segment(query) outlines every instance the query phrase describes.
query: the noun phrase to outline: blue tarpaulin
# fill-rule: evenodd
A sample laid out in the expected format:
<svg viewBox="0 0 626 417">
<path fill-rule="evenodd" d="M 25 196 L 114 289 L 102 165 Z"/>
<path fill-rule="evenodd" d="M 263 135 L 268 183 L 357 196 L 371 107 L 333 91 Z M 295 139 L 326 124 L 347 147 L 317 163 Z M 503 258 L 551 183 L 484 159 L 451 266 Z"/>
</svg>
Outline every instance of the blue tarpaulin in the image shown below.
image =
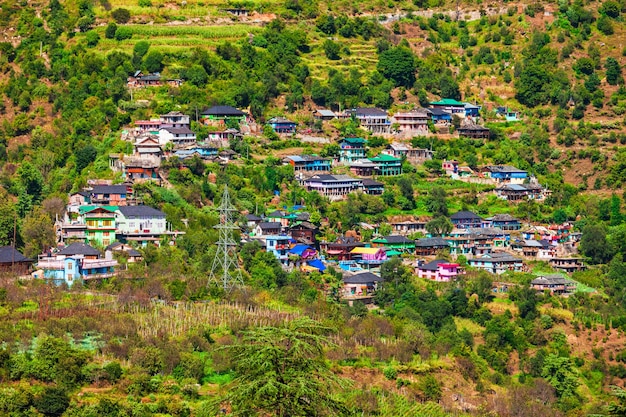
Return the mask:
<svg viewBox="0 0 626 417">
<path fill-rule="evenodd" d="M 309 266 L 319 269 L 320 271 L 324 271 L 326 268 L 322 261 L 318 259 L 316 259 L 307 262 Z"/>
<path fill-rule="evenodd" d="M 291 254 L 294 254 L 300 256 L 308 249 L 313 249 L 309 246 L 304 244 L 298 244 L 289 250 L 290 255 Z"/>
</svg>

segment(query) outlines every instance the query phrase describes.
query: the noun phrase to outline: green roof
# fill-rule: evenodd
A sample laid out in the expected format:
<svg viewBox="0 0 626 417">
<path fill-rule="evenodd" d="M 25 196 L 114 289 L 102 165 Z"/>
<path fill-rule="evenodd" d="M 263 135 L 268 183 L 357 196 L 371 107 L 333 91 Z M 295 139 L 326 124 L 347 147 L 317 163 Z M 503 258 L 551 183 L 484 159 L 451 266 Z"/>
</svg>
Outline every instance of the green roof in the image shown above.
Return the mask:
<svg viewBox="0 0 626 417">
<path fill-rule="evenodd" d="M 378 156 L 371 158 L 369 158 L 370 161 L 375 162 L 397 162 L 402 160 L 400 159 L 387 154 L 379 154 Z"/>
<path fill-rule="evenodd" d="M 386 252 L 387 256 L 397 256 L 402 255 L 402 252 L 397 251 L 392 249 L 393 250 L 387 250 Z"/>
<path fill-rule="evenodd" d="M 345 138 L 341 139 L 341 141 L 345 141 L 352 144 L 365 144 L 366 142 L 366 140 L 362 138 L 358 138 L 354 137 L 355 138 Z"/>
<path fill-rule="evenodd" d="M 102 208 L 109 211 L 114 212 L 118 210 L 118 206 L 110 205 L 86 205 L 82 206 L 79 206 L 79 212 L 80 214 L 84 214 L 98 208 Z"/>
<path fill-rule="evenodd" d="M 459 106 L 463 106 L 466 104 L 465 103 L 457 101 L 458 100 L 446 98 L 439 101 L 429 103 L 432 105 L 448 105 Z"/>
</svg>

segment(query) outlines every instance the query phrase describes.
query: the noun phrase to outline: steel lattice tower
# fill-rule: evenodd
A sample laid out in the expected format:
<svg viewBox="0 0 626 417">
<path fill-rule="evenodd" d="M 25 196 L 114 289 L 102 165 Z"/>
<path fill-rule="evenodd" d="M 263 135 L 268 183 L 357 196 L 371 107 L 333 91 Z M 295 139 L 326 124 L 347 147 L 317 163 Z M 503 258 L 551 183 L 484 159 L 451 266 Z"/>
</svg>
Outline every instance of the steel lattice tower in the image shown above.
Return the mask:
<svg viewBox="0 0 626 417">
<path fill-rule="evenodd" d="M 220 216 L 220 223 L 213 227 L 219 231 L 219 238 L 217 242 L 217 251 L 214 259 L 209 278 L 209 283 L 214 281 L 217 283 L 221 282 L 225 292 L 231 289 L 235 286 L 243 284 L 242 276 L 238 261 L 237 244 L 234 239 L 233 231 L 239 229 L 234 222 L 234 212 L 238 212 L 231 203 L 227 185 L 225 185 L 221 203 L 218 209 Z M 217 275 L 221 274 L 221 278 Z"/>
</svg>

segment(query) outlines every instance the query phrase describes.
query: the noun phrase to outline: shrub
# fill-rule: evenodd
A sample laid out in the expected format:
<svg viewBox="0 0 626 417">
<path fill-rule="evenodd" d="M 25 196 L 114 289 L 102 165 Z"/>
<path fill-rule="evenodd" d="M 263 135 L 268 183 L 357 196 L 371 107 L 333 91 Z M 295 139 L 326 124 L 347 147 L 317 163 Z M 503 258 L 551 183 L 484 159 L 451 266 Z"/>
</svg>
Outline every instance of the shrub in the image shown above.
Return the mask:
<svg viewBox="0 0 626 417">
<path fill-rule="evenodd" d="M 125 27 L 118 27 L 115 33 L 115 39 L 119 41 L 132 38 L 132 32 L 129 28 Z"/>
<path fill-rule="evenodd" d="M 386 379 L 387 378 L 389 380 L 395 380 L 397 377 L 397 370 L 394 368 L 390 366 L 385 368 L 384 367 L 383 373 Z"/>
<path fill-rule="evenodd" d="M 118 28 L 118 27 L 114 22 L 110 22 L 112 23 L 109 23 L 105 31 L 105 36 L 107 39 L 111 39 L 115 38 L 116 32 Z"/>
<path fill-rule="evenodd" d="M 130 19 L 130 11 L 127 9 L 122 8 L 118 8 L 114 10 L 111 13 L 112 18 L 118 23 L 123 23 L 121 24 L 127 23 Z"/>
</svg>

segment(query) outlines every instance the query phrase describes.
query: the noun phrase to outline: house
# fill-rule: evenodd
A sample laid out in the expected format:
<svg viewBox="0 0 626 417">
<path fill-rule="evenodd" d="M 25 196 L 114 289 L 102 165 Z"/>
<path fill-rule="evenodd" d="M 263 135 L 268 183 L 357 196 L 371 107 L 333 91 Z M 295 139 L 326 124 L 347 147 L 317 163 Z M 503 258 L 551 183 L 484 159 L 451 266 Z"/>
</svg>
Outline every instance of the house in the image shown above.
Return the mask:
<svg viewBox="0 0 626 417">
<path fill-rule="evenodd" d="M 344 287 L 343 288 L 342 294 L 344 298 L 349 299 L 372 297 L 378 287 L 379 283 L 383 281 L 381 277 L 371 272 L 362 272 L 354 274 L 345 274 L 343 278 Z"/>
<path fill-rule="evenodd" d="M 78 191 L 80 192 L 75 192 L 70 194 L 69 197 L 68 206 L 77 206 L 86 205 L 90 203 L 90 196 L 91 194 L 87 191 Z"/>
<path fill-rule="evenodd" d="M 320 229 L 315 225 L 307 221 L 298 221 L 289 228 L 289 232 L 293 239 L 297 240 L 296 241 L 308 244 L 316 244 L 316 236 Z"/>
<path fill-rule="evenodd" d="M 282 232 L 282 226 L 280 222 L 259 222 L 254 229 L 254 236 L 278 235 Z"/>
<path fill-rule="evenodd" d="M 359 242 L 356 238 L 352 237 L 340 237 L 334 242 L 322 242 L 320 245 L 323 251 L 325 251 L 327 255 L 331 257 L 336 257 L 340 261 L 352 260 L 352 255 L 351 251 L 357 247 L 361 247 L 365 246 L 363 243 Z"/>
<path fill-rule="evenodd" d="M 361 127 L 375 134 L 381 134 L 390 133 L 391 127 L 391 121 L 390 121 L 386 111 L 376 108 L 357 108 L 351 111 L 357 121 L 358 120 Z"/>
<path fill-rule="evenodd" d="M 292 240 L 290 236 L 282 235 L 265 235 L 261 238 L 265 243 L 265 250 L 270 253 L 274 254 L 275 257 L 283 264 L 287 264 L 289 260 L 289 253 L 288 253 L 291 248 L 290 242 Z"/>
<path fill-rule="evenodd" d="M 339 162 L 346 164 L 350 164 L 358 160 L 365 159 L 366 157 L 366 150 L 365 148 L 366 140 L 362 138 L 344 138 L 339 141 L 340 150 L 339 151 Z"/>
<path fill-rule="evenodd" d="M 0 274 L 24 275 L 28 273 L 32 265 L 33 260 L 26 257 L 12 246 L 0 246 Z"/>
<path fill-rule="evenodd" d="M 54 254 L 48 254 L 38 257 L 37 269 L 43 271 L 33 273 L 33 277 L 49 280 L 56 285 L 60 285 L 64 283 L 71 287 L 76 281 L 82 281 L 112 277 L 116 274 L 115 269 L 118 265 L 117 261 L 111 258 L 102 258 L 100 252 L 86 243 L 73 243 Z"/>
<path fill-rule="evenodd" d="M 247 228 L 252 231 L 259 223 L 263 221 L 262 217 L 252 214 L 246 214 L 245 216 Z"/>
<path fill-rule="evenodd" d="M 503 230 L 513 231 L 521 229 L 521 224 L 518 219 L 514 217 L 509 214 L 498 214 L 491 217 L 485 219 L 485 227 L 495 227 L 499 228 Z"/>
<path fill-rule="evenodd" d="M 397 130 L 400 135 L 411 137 L 425 135 L 429 134 L 428 122 L 430 119 L 429 113 L 423 109 L 415 109 L 408 112 L 396 112 L 392 118 L 392 123 L 398 126 Z"/>
<path fill-rule="evenodd" d="M 160 158 L 163 153 L 163 145 L 159 142 L 158 129 L 157 134 L 153 135 L 152 134 L 145 136 L 137 138 L 134 144 L 134 148 L 135 154 L 142 156 L 154 156 Z"/>
<path fill-rule="evenodd" d="M 280 134 L 290 134 L 296 132 L 297 123 L 291 121 L 283 117 L 274 117 L 269 120 L 267 124 L 272 128 L 275 133 Z"/>
<path fill-rule="evenodd" d="M 164 145 L 171 143 L 176 147 L 183 147 L 196 144 L 196 135 L 189 127 L 186 126 L 182 127 L 161 127 L 159 130 L 159 144 Z"/>
<path fill-rule="evenodd" d="M 115 242 L 105 248 L 105 255 L 108 251 L 113 254 L 120 254 L 127 259 L 127 263 L 135 263 L 139 262 L 143 260 L 143 255 L 133 247 L 127 244 L 119 242 Z"/>
<path fill-rule="evenodd" d="M 90 189 L 86 189 L 90 196 L 89 199 L 90 204 L 122 206 L 126 205 L 132 194 L 132 187 L 125 185 L 95 185 Z"/>
<path fill-rule="evenodd" d="M 380 247 L 356 247 L 351 250 L 352 258 L 354 260 L 358 263 L 367 266 L 368 268 L 372 266 L 379 266 L 383 263 L 387 261 L 387 254 L 384 248 Z"/>
<path fill-rule="evenodd" d="M 523 184 L 528 177 L 528 172 L 509 165 L 497 165 L 493 166 L 486 166 L 480 170 L 482 177 L 491 179 L 497 183 Z"/>
<path fill-rule="evenodd" d="M 203 123 L 227 123 L 230 121 L 237 123 L 245 122 L 247 117 L 246 113 L 234 107 L 225 105 L 215 105 L 201 112 L 201 119 Z"/>
<path fill-rule="evenodd" d="M 285 211 L 279 210 L 275 210 L 266 216 L 266 220 L 269 222 L 276 222 L 280 223 L 283 228 L 287 227 L 298 218 L 298 215 L 294 213 L 289 213 Z"/>
<path fill-rule="evenodd" d="M 236 139 L 240 139 L 244 137 L 243 136 L 238 129 L 233 128 L 229 128 L 222 131 L 214 131 L 208 132 L 207 136 L 207 140 L 217 144 L 223 143 L 225 147 L 227 144 L 226 142 Z M 214 146 L 216 149 L 220 146 Z"/>
<path fill-rule="evenodd" d="M 116 217 L 114 209 L 107 208 L 100 206 L 95 207 L 91 206 L 82 206 L 88 210 L 82 212 L 85 226 L 86 224 L 85 236 L 86 243 L 94 244 L 94 243 L 100 246 L 107 246 L 116 240 Z"/>
<path fill-rule="evenodd" d="M 546 194 L 546 190 L 539 184 L 505 184 L 495 189 L 495 192 L 498 197 L 507 201 L 516 202 L 527 200 L 540 200 L 544 198 Z"/>
<path fill-rule="evenodd" d="M 549 262 L 551 267 L 562 272 L 571 273 L 578 271 L 585 270 L 587 267 L 584 263 L 582 258 L 553 258 L 549 260 Z"/>
<path fill-rule="evenodd" d="M 161 125 L 160 128 L 169 128 L 167 127 L 176 128 L 184 128 L 182 127 L 190 128 L 190 117 L 187 115 L 177 111 L 173 111 L 166 114 L 160 116 Z"/>
<path fill-rule="evenodd" d="M 474 124 L 467 124 L 459 127 L 457 131 L 460 137 L 465 137 L 473 139 L 490 139 L 490 130 L 486 127 Z"/>
<path fill-rule="evenodd" d="M 149 120 L 136 120 L 134 123 L 137 132 L 141 133 L 158 134 L 158 130 L 160 129 L 161 125 L 161 119 L 151 119 Z"/>
<path fill-rule="evenodd" d="M 127 156 L 121 161 L 122 165 L 123 174 L 127 181 L 134 183 L 139 182 L 151 181 L 155 180 L 160 182 L 159 174 L 159 170 L 161 163 L 161 159 L 158 157 L 150 155 L 144 156 Z"/>
<path fill-rule="evenodd" d="M 543 249 L 543 245 L 539 241 L 535 240 L 527 239 L 529 240 L 524 240 L 516 242 L 511 245 L 514 250 L 521 252 L 523 256 L 533 258 L 538 258 L 539 251 Z"/>
<path fill-rule="evenodd" d="M 422 163 L 426 160 L 432 159 L 433 153 L 432 151 L 425 149 L 413 148 L 412 146 L 395 142 L 389 144 L 385 149 L 381 151 L 382 154 L 386 154 L 400 159 L 405 158 L 409 161 L 415 163 Z"/>
<path fill-rule="evenodd" d="M 452 117 L 450 113 L 444 110 L 437 108 L 431 108 L 433 109 L 429 109 L 430 116 L 433 123 L 437 124 L 448 125 L 452 122 Z"/>
<path fill-rule="evenodd" d="M 384 247 L 402 252 L 409 253 L 413 253 L 415 250 L 415 241 L 404 236 L 400 235 L 391 235 L 372 239 L 372 245 L 375 247 Z"/>
<path fill-rule="evenodd" d="M 396 221 L 389 221 L 392 227 L 392 230 L 395 234 L 406 235 L 418 232 L 425 232 L 425 228 L 426 222 L 417 220 L 398 220 Z"/>
<path fill-rule="evenodd" d="M 479 256 L 485 254 L 491 253 L 493 249 L 499 248 L 504 249 L 509 245 L 510 235 L 505 231 L 495 228 L 483 228 L 469 227 L 460 229 L 453 229 L 449 236 L 444 239 L 450 244 L 450 253 L 454 255 L 468 255 Z"/>
<path fill-rule="evenodd" d="M 449 242 L 440 237 L 433 237 L 429 238 L 416 239 L 415 243 L 415 251 L 416 255 L 421 256 L 436 256 L 440 251 L 445 250 L 449 250 L 450 248 Z"/>
<path fill-rule="evenodd" d="M 538 291 L 548 291 L 552 294 L 563 295 L 568 295 L 573 293 L 576 289 L 576 283 L 557 274 L 541 276 L 531 281 L 530 287 Z"/>
<path fill-rule="evenodd" d="M 332 200 L 338 200 L 342 199 L 349 193 L 362 189 L 362 180 L 345 175 L 333 175 L 324 174 L 320 175 L 315 175 L 304 181 L 304 185 L 307 191 L 316 191 Z"/>
<path fill-rule="evenodd" d="M 124 243 L 133 241 L 141 245 L 145 245 L 150 242 L 157 243 L 161 241 L 163 237 L 174 235 L 182 232 L 169 232 L 165 213 L 152 207 L 144 205 L 138 205 L 136 206 L 121 206 L 117 208 L 116 228 L 117 226 L 116 235 L 119 240 Z"/>
<path fill-rule="evenodd" d="M 463 118 L 466 112 L 466 103 L 458 101 L 454 99 L 446 98 L 435 102 L 430 102 L 431 111 L 436 109 L 445 111 L 449 114 L 456 114 Z"/>
<path fill-rule="evenodd" d="M 331 120 L 337 118 L 336 114 L 333 111 L 325 109 L 317 109 L 313 112 L 313 116 L 315 118 L 313 119 L 326 121 Z"/>
<path fill-rule="evenodd" d="M 523 263 L 522 259 L 513 256 L 507 253 L 498 252 L 500 253 L 495 253 L 485 254 L 479 257 L 470 259 L 468 261 L 469 265 L 475 268 L 484 270 L 493 274 L 501 274 L 507 271 L 522 271 L 523 267 Z"/>
<path fill-rule="evenodd" d="M 481 228 L 483 225 L 483 220 L 481 217 L 470 211 L 460 211 L 450 216 L 451 221 L 456 228 Z"/>
<path fill-rule="evenodd" d="M 376 165 L 374 169 L 376 175 L 387 176 L 402 175 L 402 160 L 398 158 L 385 154 L 380 153 L 378 156 L 368 159 Z"/>
<path fill-rule="evenodd" d="M 317 255 L 317 251 L 313 248 L 308 245 L 304 244 L 297 244 L 289 250 L 287 254 L 299 257 L 302 260 L 307 260 L 314 259 Z"/>
<path fill-rule="evenodd" d="M 162 85 L 160 73 L 159 72 L 144 74 L 140 71 L 136 71 L 133 75 L 128 77 L 127 81 L 127 85 L 129 88 L 138 87 L 147 87 L 160 86 Z"/>
<path fill-rule="evenodd" d="M 464 110 L 465 108 L 465 117 L 472 118 L 476 118 L 480 116 L 479 113 L 481 106 L 476 105 L 471 103 L 465 103 Z"/>
<path fill-rule="evenodd" d="M 444 160 L 442 163 L 442 170 L 445 171 L 446 175 L 450 175 L 457 174 L 458 172 L 459 162 L 455 160 Z"/>
<path fill-rule="evenodd" d="M 331 158 L 325 158 L 313 155 L 292 155 L 283 158 L 283 163 L 290 165 L 294 168 L 294 173 L 305 172 L 323 172 L 330 173 L 331 167 Z"/>
<path fill-rule="evenodd" d="M 417 274 L 420 278 L 424 278 L 436 281 L 447 282 L 454 280 L 459 275 L 463 273 L 458 263 L 452 263 L 442 259 L 438 259 L 417 267 Z"/>
<path fill-rule="evenodd" d="M 364 193 L 370 195 L 382 195 L 384 191 L 384 183 L 380 182 L 370 179 L 364 178 L 366 179 L 362 179 L 362 188 Z"/>
<path fill-rule="evenodd" d="M 371 176 L 375 174 L 375 170 L 378 165 L 374 162 L 369 159 L 360 159 L 350 163 L 350 172 L 355 175 L 363 177 L 364 176 Z"/>
</svg>

